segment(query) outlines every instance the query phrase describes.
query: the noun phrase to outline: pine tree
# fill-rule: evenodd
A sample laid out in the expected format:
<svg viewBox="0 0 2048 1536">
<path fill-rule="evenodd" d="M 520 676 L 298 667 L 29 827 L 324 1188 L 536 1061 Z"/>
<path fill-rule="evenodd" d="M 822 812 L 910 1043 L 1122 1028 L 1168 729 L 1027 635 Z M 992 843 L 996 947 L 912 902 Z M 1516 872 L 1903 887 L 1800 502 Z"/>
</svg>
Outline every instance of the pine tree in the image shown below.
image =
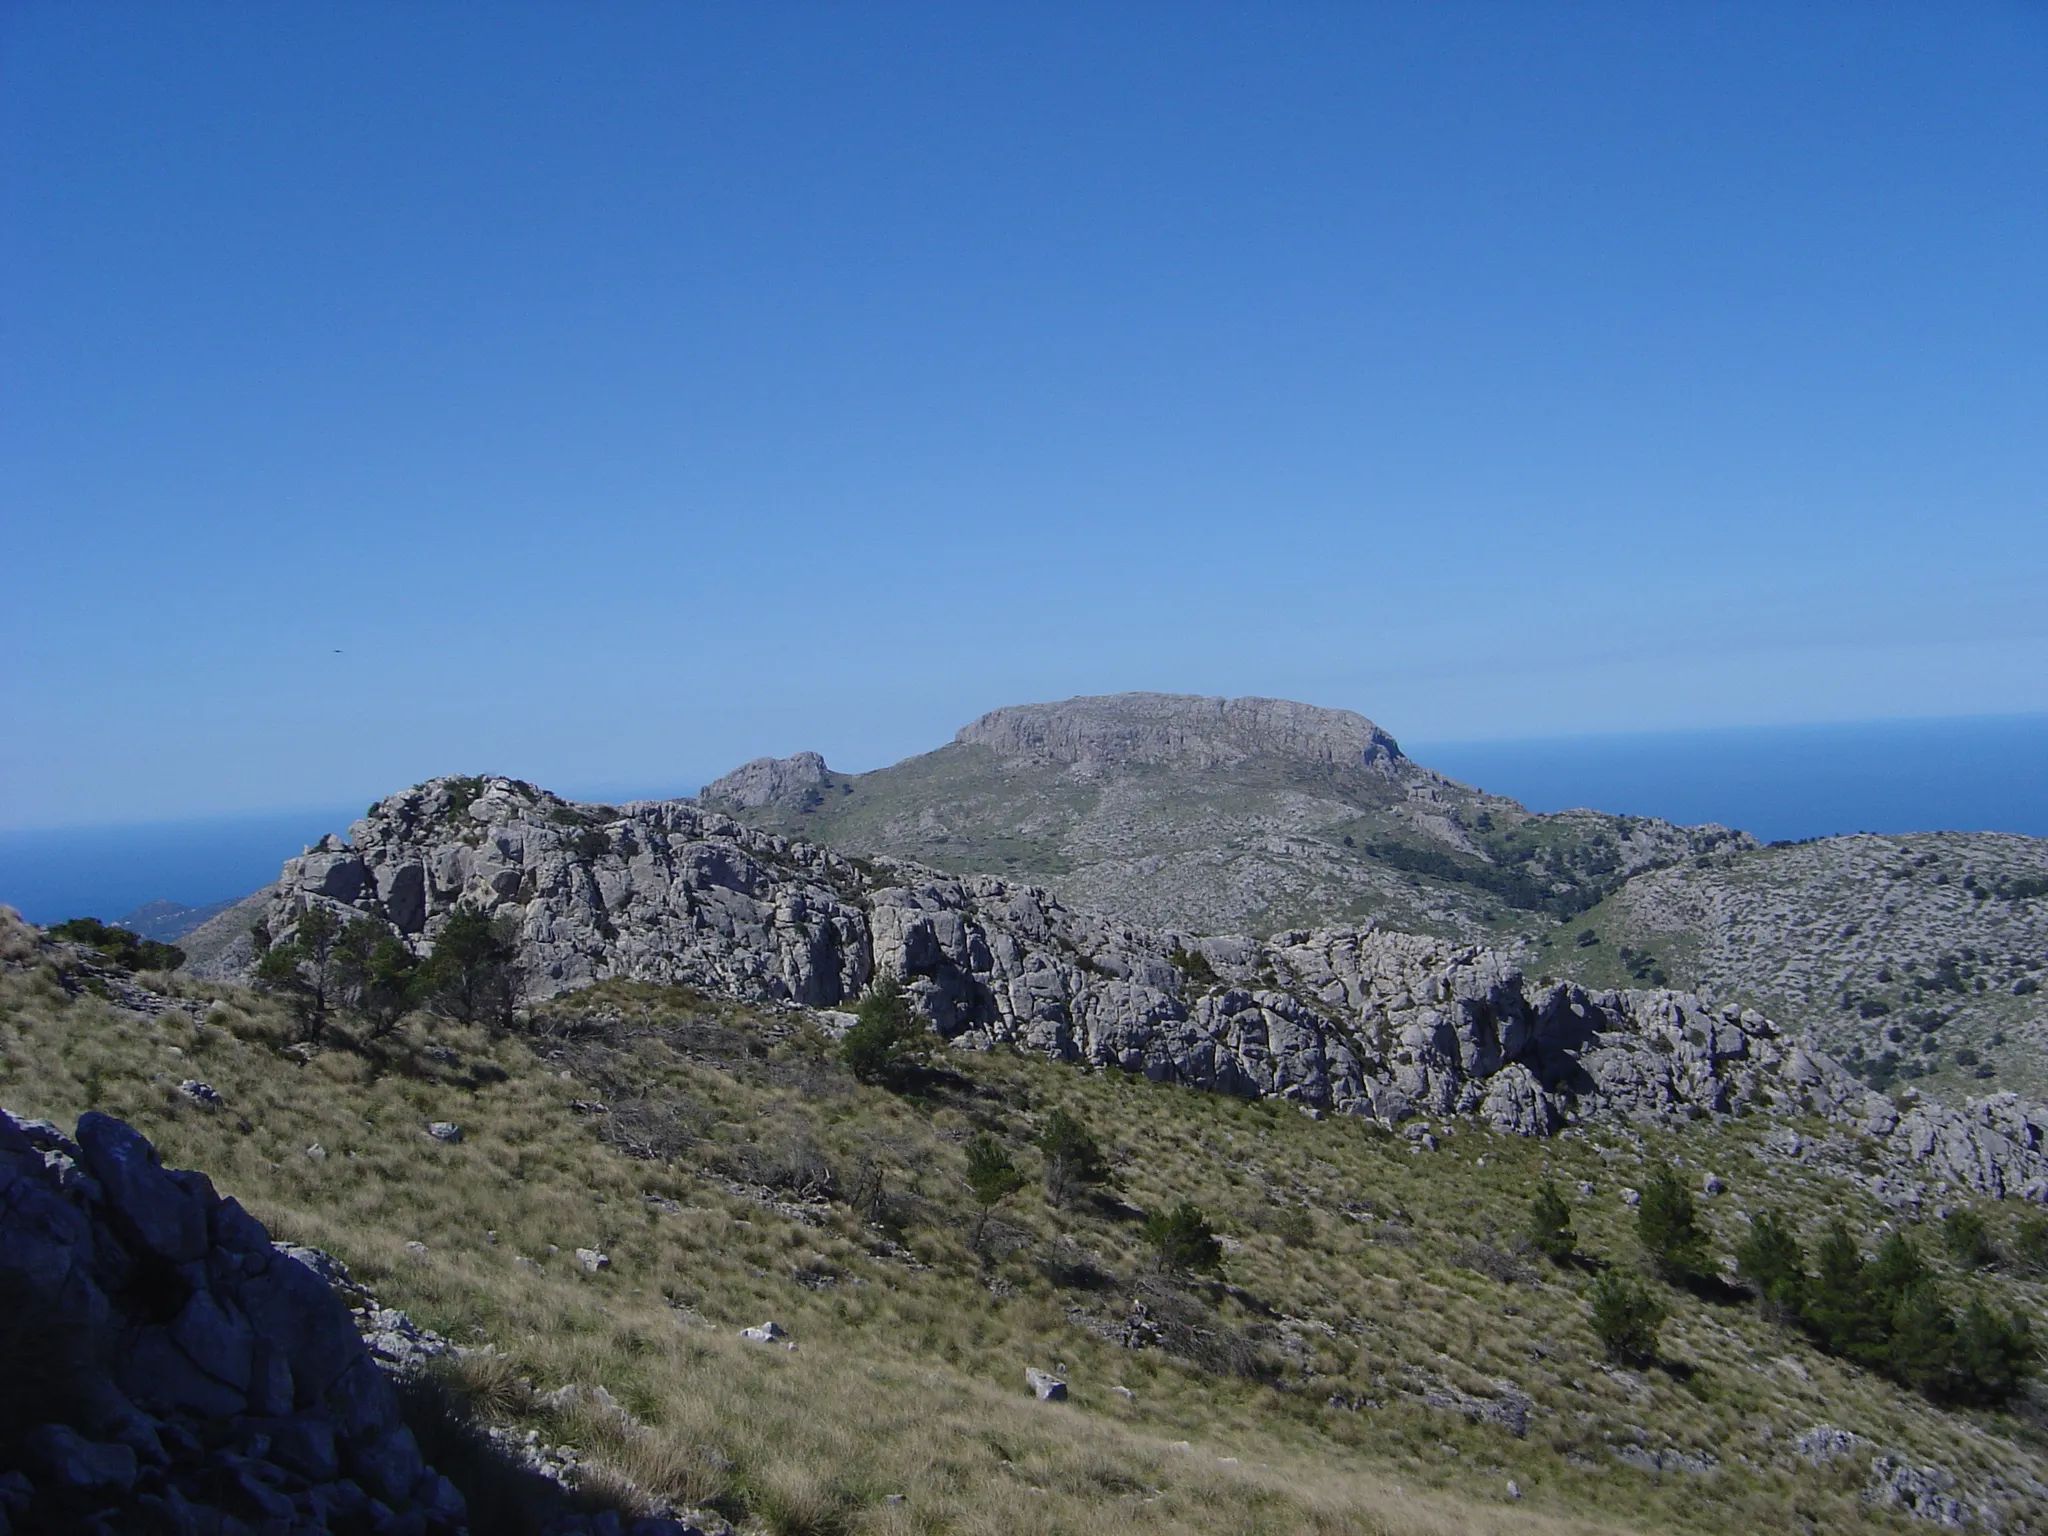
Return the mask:
<svg viewBox="0 0 2048 1536">
<path fill-rule="evenodd" d="M 300 913 L 291 940 L 269 947 L 259 960 L 253 981 L 257 988 L 284 996 L 301 1023 L 303 1042 L 316 1043 L 322 1038 L 341 987 L 340 944 L 343 922 L 327 907 L 313 904 Z"/>
<path fill-rule="evenodd" d="M 1201 1208 L 1184 1199 L 1170 1211 L 1154 1211 L 1147 1219 L 1141 1231 L 1141 1240 L 1154 1249 L 1156 1266 L 1162 1273 L 1209 1272 L 1220 1267 L 1222 1260 L 1221 1244 Z"/>
<path fill-rule="evenodd" d="M 450 915 L 423 970 L 421 982 L 428 1004 L 440 1012 L 466 1023 L 509 1024 L 517 992 L 515 929 L 510 919 L 495 919 L 480 910 L 462 907 Z"/>
<path fill-rule="evenodd" d="M 887 1084 L 897 1081 L 916 1058 L 924 1032 L 897 977 L 885 974 L 877 978 L 855 1006 L 856 1020 L 841 1041 L 841 1056 L 858 1081 L 869 1084 Z"/>
<path fill-rule="evenodd" d="M 1044 1163 L 1044 1180 L 1048 1198 L 1056 1208 L 1085 1188 L 1105 1183 L 1110 1177 L 1110 1170 L 1098 1144 L 1082 1123 L 1063 1109 L 1054 1109 L 1036 1141 Z"/>
<path fill-rule="evenodd" d="M 1785 1320 L 1799 1315 L 1809 1281 L 1804 1269 L 1804 1253 L 1796 1236 L 1775 1210 L 1766 1209 L 1754 1219 L 1749 1236 L 1735 1251 L 1740 1273 L 1756 1287 L 1766 1312 Z"/>
<path fill-rule="evenodd" d="M 971 1193 L 981 1211 L 969 1245 L 978 1252 L 985 1227 L 994 1207 L 1022 1186 L 1024 1178 L 1016 1169 L 1007 1151 L 989 1134 L 976 1135 L 967 1145 L 965 1178 Z"/>
<path fill-rule="evenodd" d="M 1880 1313 L 1867 1273 L 1869 1266 L 1844 1222 L 1837 1217 L 1816 1248 L 1816 1271 L 1801 1316 L 1826 1351 L 1873 1367 L 1882 1363 L 1889 1318 Z"/>
<path fill-rule="evenodd" d="M 1610 1269 L 1598 1275 L 1588 1292 L 1592 1326 L 1610 1360 L 1641 1365 L 1655 1359 L 1659 1331 L 1667 1315 L 1661 1303 L 1638 1281 L 1618 1270 Z"/>
<path fill-rule="evenodd" d="M 1637 1209 L 1637 1233 L 1660 1275 L 1668 1281 L 1682 1282 L 1704 1272 L 1706 1265 L 1706 1236 L 1699 1226 L 1693 1196 L 1676 1171 L 1667 1165 L 1658 1167 L 1648 1180 Z"/>
<path fill-rule="evenodd" d="M 1570 1208 L 1552 1183 L 1546 1180 L 1531 1201 L 1527 1234 L 1533 1247 L 1559 1266 L 1568 1263 L 1576 1251 L 1577 1238 L 1572 1222 Z"/>
</svg>

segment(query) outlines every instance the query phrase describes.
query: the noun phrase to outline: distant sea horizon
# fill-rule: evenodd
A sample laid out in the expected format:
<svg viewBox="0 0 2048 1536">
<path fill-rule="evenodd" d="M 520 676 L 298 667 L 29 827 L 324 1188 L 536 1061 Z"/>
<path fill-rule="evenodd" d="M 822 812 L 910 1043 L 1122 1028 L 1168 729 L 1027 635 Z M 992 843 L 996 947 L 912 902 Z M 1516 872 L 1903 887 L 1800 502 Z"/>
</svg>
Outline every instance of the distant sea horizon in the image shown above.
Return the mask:
<svg viewBox="0 0 2048 1536">
<path fill-rule="evenodd" d="M 1859 832 L 1996 831 L 2048 837 L 2048 713 L 1585 735 L 1514 740 L 1402 742 L 1415 761 L 1543 812 L 1580 808 L 1739 828 L 1768 843 Z M 245 895 L 276 879 L 281 863 L 329 831 L 343 831 L 362 813 L 359 804 L 122 825 L 0 831 L 0 900 L 41 925 L 84 914 L 113 920 L 157 899 L 195 908 Z"/>
</svg>

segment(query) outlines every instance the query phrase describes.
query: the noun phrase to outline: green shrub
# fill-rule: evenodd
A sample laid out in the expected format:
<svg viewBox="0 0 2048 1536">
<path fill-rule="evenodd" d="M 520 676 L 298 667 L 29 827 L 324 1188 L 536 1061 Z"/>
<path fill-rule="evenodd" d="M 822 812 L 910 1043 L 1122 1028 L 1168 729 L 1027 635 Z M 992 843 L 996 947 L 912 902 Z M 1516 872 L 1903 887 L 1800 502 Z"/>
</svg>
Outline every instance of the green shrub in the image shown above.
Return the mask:
<svg viewBox="0 0 2048 1536">
<path fill-rule="evenodd" d="M 326 907 L 313 904 L 299 915 L 291 941 L 269 947 L 260 958 L 253 981 L 256 987 L 284 998 L 301 1024 L 302 1040 L 315 1043 L 323 1036 L 332 1011 L 340 1004 L 343 985 L 341 942 L 344 930 L 342 920 Z"/>
<path fill-rule="evenodd" d="M 1588 1291 L 1591 1325 L 1609 1359 L 1620 1363 L 1647 1364 L 1655 1358 L 1659 1331 L 1667 1315 L 1665 1308 L 1637 1279 L 1611 1268 L 1597 1277 Z"/>
<path fill-rule="evenodd" d="M 1068 1198 L 1087 1188 L 1105 1183 L 1111 1178 L 1111 1171 L 1097 1142 L 1081 1122 L 1063 1109 L 1055 1109 L 1045 1122 L 1036 1144 L 1044 1163 L 1044 1182 L 1048 1198 L 1054 1206 L 1062 1206 Z"/>
<path fill-rule="evenodd" d="M 980 1212 L 970 1245 L 978 1250 L 987 1221 L 995 1206 L 1022 1187 L 1023 1179 L 1006 1150 L 990 1135 L 983 1133 L 974 1137 L 967 1145 L 965 1179 Z"/>
<path fill-rule="evenodd" d="M 1527 1234 L 1533 1247 L 1553 1262 L 1561 1265 L 1570 1261 L 1576 1250 L 1577 1240 L 1569 1207 L 1552 1183 L 1546 1181 L 1531 1201 Z"/>
<path fill-rule="evenodd" d="M 1943 1223 L 1943 1244 L 1951 1259 L 1961 1267 L 1972 1270 L 1988 1267 L 1996 1262 L 1999 1256 L 1983 1217 L 1965 1207 L 1951 1212 Z"/>
<path fill-rule="evenodd" d="M 1222 1260 L 1221 1244 L 1202 1210 L 1190 1201 L 1182 1200 L 1170 1211 L 1154 1211 L 1146 1220 L 1140 1234 L 1142 1241 L 1154 1250 L 1156 1266 L 1161 1273 L 1211 1272 L 1220 1267 Z"/>
<path fill-rule="evenodd" d="M 1669 1281 L 1682 1282 L 1704 1273 L 1707 1265 L 1706 1237 L 1698 1223 L 1696 1207 L 1690 1190 L 1672 1167 L 1665 1165 L 1657 1167 L 1648 1179 L 1637 1208 L 1637 1234 L 1659 1274 Z"/>
<path fill-rule="evenodd" d="M 508 1025 L 517 993 L 516 961 L 518 950 L 511 918 L 493 918 L 480 910 L 462 908 L 451 914 L 420 973 L 420 994 L 427 1007 L 465 1023 Z"/>
<path fill-rule="evenodd" d="M 2024 1272 L 2037 1275 L 2048 1274 L 2048 1215 L 2037 1214 L 2022 1218 L 2016 1225 L 2012 1241 L 2012 1258 L 2015 1265 Z"/>
<path fill-rule="evenodd" d="M 925 1031 L 913 1013 L 898 978 L 884 974 L 874 982 L 856 1005 L 856 1021 L 841 1040 L 841 1058 L 858 1081 L 870 1085 L 896 1082 L 919 1055 Z"/>
<path fill-rule="evenodd" d="M 57 924 L 48 931 L 51 938 L 92 948 L 115 967 L 128 971 L 145 970 L 170 971 L 182 966 L 186 957 L 184 951 L 176 946 L 142 938 L 130 930 L 107 924 L 96 918 L 80 917 Z"/>
<path fill-rule="evenodd" d="M 1796 1236 L 1775 1210 L 1766 1209 L 1755 1218 L 1749 1235 L 1735 1250 L 1740 1274 L 1756 1287 L 1765 1309 L 1783 1319 L 1797 1318 L 1806 1298 L 1808 1279 L 1804 1267 L 1804 1253 Z"/>
</svg>

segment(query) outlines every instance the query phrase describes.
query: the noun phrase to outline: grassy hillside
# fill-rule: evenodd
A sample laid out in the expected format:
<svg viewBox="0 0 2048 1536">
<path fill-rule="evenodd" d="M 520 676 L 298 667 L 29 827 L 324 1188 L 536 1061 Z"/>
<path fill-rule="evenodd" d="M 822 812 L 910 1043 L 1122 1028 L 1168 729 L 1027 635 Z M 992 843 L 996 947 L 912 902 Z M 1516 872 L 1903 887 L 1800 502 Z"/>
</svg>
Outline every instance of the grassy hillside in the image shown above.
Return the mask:
<svg viewBox="0 0 2048 1536">
<path fill-rule="evenodd" d="M 1692 857 L 1727 838 L 1644 819 L 1578 812 L 1536 817 L 1517 804 L 1406 765 L 1407 781 L 1365 770 L 1268 754 L 1209 768 L 1139 761 L 1077 765 L 1006 759 L 984 744 L 956 743 L 870 774 L 833 775 L 788 802 L 732 809 L 744 821 L 847 851 L 905 858 L 952 872 L 1004 875 L 1047 886 L 1068 902 L 1152 926 L 1199 933 L 1275 931 L 1378 919 L 1393 927 L 1470 941 L 1547 932 L 1559 913 L 1577 912 L 1634 870 Z"/>
<path fill-rule="evenodd" d="M 282 1235 L 331 1249 L 389 1303 L 464 1344 L 493 1346 L 457 1372 L 479 1411 L 580 1449 L 589 1471 L 768 1532 L 1866 1530 L 1906 1521 L 1865 1498 L 1875 1451 L 1955 1477 L 1957 1494 L 1997 1505 L 2008 1530 L 2041 1528 L 2048 1452 L 2037 1410 L 1951 1412 L 1826 1357 L 1731 1294 L 1657 1288 L 1672 1312 L 1655 1365 L 1635 1372 L 1607 1363 L 1585 1321 L 1592 1263 L 1641 1264 L 1623 1191 L 1663 1157 L 1728 1183 L 1703 1211 L 1724 1255 L 1753 1210 L 1776 1204 L 1810 1227 L 1832 1211 L 1875 1233 L 1886 1217 L 1829 1165 L 1770 1156 L 1764 1120 L 1527 1142 L 1445 1123 L 1429 1140 L 1012 1056 L 950 1057 L 903 1093 L 855 1083 L 812 1015 L 752 1011 L 678 991 L 611 983 L 560 999 L 503 1037 L 416 1016 L 385 1042 L 292 1046 L 293 1023 L 262 997 L 181 977 L 143 978 L 173 1005 L 154 1017 L 66 987 L 47 950 L 0 971 L 0 1103 L 63 1121 L 92 1106 L 129 1118 L 177 1165 L 202 1168 Z M 964 1145 L 985 1131 L 1035 1176 L 1031 1139 L 1056 1107 L 1080 1118 L 1112 1149 L 1121 1189 L 1055 1209 L 1034 1181 L 997 1208 L 975 1252 Z M 1137 1218 L 1186 1198 L 1200 1203 L 1226 1237 L 1220 1276 L 1175 1279 L 1155 1271 Z M 1546 1175 L 1569 1194 L 1586 1266 L 1557 1267 L 1519 1247 L 1529 1196 Z M 1946 1284 L 2040 1307 L 2041 1284 L 2001 1270 L 1966 1278 L 1936 1259 Z M 1816 1468 L 1792 1447 L 1821 1422 L 1865 1436 L 1861 1449 Z M 1713 1458 L 1711 1473 L 1643 1470 L 1616 1453 L 1626 1448 Z M 1041 1405 L 1024 1388 L 1027 1365 L 1063 1375 L 1072 1400 Z M 743 1342 L 735 1330 L 773 1317 L 796 1349 Z M 624 1412 L 601 1405 L 539 1395 L 566 1384 L 606 1388 Z M 203 1110 L 177 1090 L 188 1077 L 216 1087 L 226 1108 Z M 459 1145 L 423 1134 L 432 1120 L 462 1125 Z M 2014 1213 L 1989 1206 L 1986 1219 L 2009 1245 Z M 601 1249 L 610 1267 L 585 1274 L 575 1249 Z M 1523 1394 L 1526 1434 L 1506 1427 Z"/>
</svg>

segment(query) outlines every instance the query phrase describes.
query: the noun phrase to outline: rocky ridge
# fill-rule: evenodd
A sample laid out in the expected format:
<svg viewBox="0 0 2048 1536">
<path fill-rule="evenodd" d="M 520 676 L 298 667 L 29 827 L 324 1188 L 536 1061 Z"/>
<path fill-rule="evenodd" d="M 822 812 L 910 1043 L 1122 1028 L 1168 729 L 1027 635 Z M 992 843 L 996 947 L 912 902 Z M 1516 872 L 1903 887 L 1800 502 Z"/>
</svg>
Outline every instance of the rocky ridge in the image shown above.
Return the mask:
<svg viewBox="0 0 2048 1536">
<path fill-rule="evenodd" d="M 1245 939 L 1150 930 L 1069 908 L 1042 888 L 992 877 L 954 878 L 907 863 L 858 861 L 678 802 L 577 806 L 520 782 L 498 779 L 440 779 L 380 802 L 368 817 L 286 865 L 262 928 L 281 941 L 311 903 L 383 920 L 423 952 L 458 905 L 499 914 L 517 931 L 525 996 L 532 1002 L 609 977 L 688 985 L 746 1000 L 829 1009 L 856 996 L 878 972 L 897 975 L 944 1039 L 968 1047 L 1013 1046 L 1049 1057 L 1242 1096 L 1282 1098 L 1312 1112 L 1363 1115 L 1391 1127 L 1428 1115 L 1479 1114 L 1503 1131 L 1540 1136 L 1577 1121 L 1808 1110 L 1872 1138 L 1902 1190 L 1932 1178 L 1994 1195 L 2048 1199 L 2048 1110 L 2005 1093 L 1952 1108 L 1895 1105 L 1754 1010 L 1669 989 L 1600 991 L 1525 975 L 1511 954 L 1367 925 Z"/>
</svg>

